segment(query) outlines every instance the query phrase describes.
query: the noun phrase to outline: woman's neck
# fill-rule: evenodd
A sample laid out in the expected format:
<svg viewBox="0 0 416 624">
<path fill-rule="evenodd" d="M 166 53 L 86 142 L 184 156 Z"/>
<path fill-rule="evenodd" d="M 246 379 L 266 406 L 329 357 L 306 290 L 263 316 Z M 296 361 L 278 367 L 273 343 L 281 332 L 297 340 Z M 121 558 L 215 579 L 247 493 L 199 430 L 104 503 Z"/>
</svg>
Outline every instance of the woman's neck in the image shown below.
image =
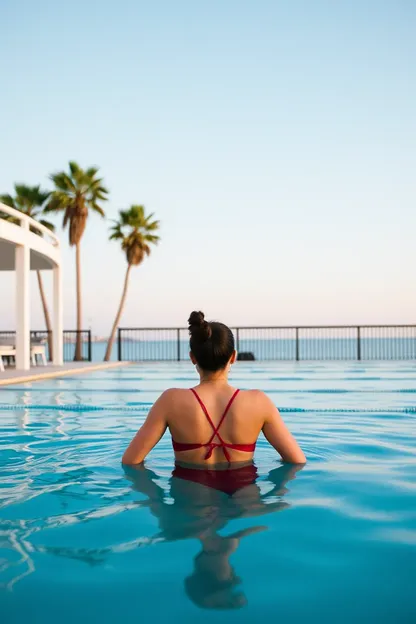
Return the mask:
<svg viewBox="0 0 416 624">
<path fill-rule="evenodd" d="M 228 373 L 224 370 L 220 370 L 222 371 L 210 372 L 200 371 L 200 384 L 211 383 L 216 383 L 220 384 L 221 383 L 225 384 L 228 383 Z"/>
</svg>

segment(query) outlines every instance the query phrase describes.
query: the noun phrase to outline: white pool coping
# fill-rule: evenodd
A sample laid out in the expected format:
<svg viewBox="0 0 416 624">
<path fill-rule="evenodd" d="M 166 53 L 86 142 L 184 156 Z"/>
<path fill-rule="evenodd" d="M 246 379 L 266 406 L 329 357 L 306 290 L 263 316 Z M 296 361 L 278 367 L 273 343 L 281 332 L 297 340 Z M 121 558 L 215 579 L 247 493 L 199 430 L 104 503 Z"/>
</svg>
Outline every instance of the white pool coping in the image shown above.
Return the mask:
<svg viewBox="0 0 416 624">
<path fill-rule="evenodd" d="M 4 372 L 0 373 L 0 386 L 2 386 L 32 382 L 69 375 L 74 375 L 83 374 L 96 371 L 130 365 L 130 362 L 120 362 L 102 362 L 98 363 L 86 362 L 75 362 L 67 363 L 61 366 L 48 365 L 47 367 L 34 367 L 29 371 L 17 371 L 13 369 L 8 369 Z"/>
</svg>

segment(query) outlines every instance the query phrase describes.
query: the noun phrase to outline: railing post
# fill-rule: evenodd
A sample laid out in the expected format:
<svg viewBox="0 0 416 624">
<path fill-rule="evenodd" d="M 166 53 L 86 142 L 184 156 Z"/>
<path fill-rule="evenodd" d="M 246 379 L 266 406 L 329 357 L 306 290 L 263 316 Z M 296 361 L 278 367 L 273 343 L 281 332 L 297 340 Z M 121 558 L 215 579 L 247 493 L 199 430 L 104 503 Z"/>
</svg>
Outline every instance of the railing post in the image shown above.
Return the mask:
<svg viewBox="0 0 416 624">
<path fill-rule="evenodd" d="M 88 332 L 88 361 L 91 362 L 92 360 L 92 345 L 91 334 L 91 330 L 87 330 Z"/>
<path fill-rule="evenodd" d="M 52 340 L 51 340 L 53 360 L 54 365 L 62 365 L 64 360 L 63 348 L 63 314 L 62 291 L 62 273 L 60 265 L 54 267 L 53 272 L 53 323 Z"/>
<path fill-rule="evenodd" d="M 296 327 L 296 336 L 295 340 L 296 342 L 295 346 L 296 356 L 296 361 L 299 361 L 299 329 L 300 328 Z"/>
<path fill-rule="evenodd" d="M 239 351 L 239 328 L 236 328 L 236 350 L 238 354 Z"/>
<path fill-rule="evenodd" d="M 180 330 L 181 329 L 177 328 L 177 361 L 179 362 L 181 358 L 180 345 Z"/>
<path fill-rule="evenodd" d="M 53 355 L 53 347 L 54 333 L 52 329 L 51 333 L 48 329 L 46 332 L 47 339 L 46 337 L 46 339 L 48 346 L 48 361 L 52 362 L 53 358 L 50 356 Z M 53 346 L 52 347 L 52 355 L 50 352 L 49 345 Z"/>
<path fill-rule="evenodd" d="M 15 358 L 16 366 L 16 370 L 30 370 L 31 358 L 30 337 L 30 249 L 28 244 L 24 242 L 24 244 L 15 245 L 15 268 L 16 290 L 16 342 L 15 346 L 16 354 Z M 22 225 L 25 229 L 29 229 L 27 217 L 22 220 Z"/>
<path fill-rule="evenodd" d="M 361 334 L 360 329 L 361 329 L 358 325 L 357 330 L 357 360 L 360 361 L 361 359 Z"/>
<path fill-rule="evenodd" d="M 118 328 L 117 342 L 118 360 L 118 361 L 122 361 L 122 339 L 121 341 L 122 335 L 122 329 L 120 328 Z"/>
</svg>

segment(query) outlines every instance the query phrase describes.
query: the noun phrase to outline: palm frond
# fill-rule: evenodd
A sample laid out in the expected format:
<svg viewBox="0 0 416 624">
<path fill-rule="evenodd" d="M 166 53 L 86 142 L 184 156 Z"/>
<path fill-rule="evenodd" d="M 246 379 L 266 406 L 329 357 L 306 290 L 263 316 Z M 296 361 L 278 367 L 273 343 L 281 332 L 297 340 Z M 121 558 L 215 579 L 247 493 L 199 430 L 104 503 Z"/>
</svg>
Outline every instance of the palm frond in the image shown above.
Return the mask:
<svg viewBox="0 0 416 624">
<path fill-rule="evenodd" d="M 122 240 L 124 239 L 124 235 L 120 232 L 115 231 L 110 235 L 109 240 Z"/>
<path fill-rule="evenodd" d="M 49 200 L 44 208 L 43 212 L 46 214 L 52 212 L 57 212 L 65 210 L 72 202 L 74 200 L 63 191 L 59 190 L 60 191 L 53 191 L 50 196 Z"/>
<path fill-rule="evenodd" d="M 10 194 L 4 194 L 0 195 L 0 202 L 12 208 L 16 208 L 15 204 L 14 199 Z"/>
<path fill-rule="evenodd" d="M 93 210 L 100 215 L 100 216 L 104 218 L 105 217 L 105 213 L 103 209 L 94 201 L 90 203 L 92 210 Z"/>
<path fill-rule="evenodd" d="M 65 211 L 62 225 L 62 226 L 64 230 L 70 221 L 71 215 L 71 210 L 69 206 Z"/>
<path fill-rule="evenodd" d="M 76 191 L 76 186 L 70 176 L 69 176 L 64 172 L 57 172 L 59 173 L 51 174 L 50 178 L 54 184 L 57 190 L 68 193 L 70 192 L 75 193 Z"/>
<path fill-rule="evenodd" d="M 32 187 L 31 189 L 26 185 L 22 183 L 15 183 L 14 187 L 15 189 L 16 196 L 19 196 L 23 198 L 28 196 L 32 190 L 36 192 L 36 188 L 39 189 L 39 187 Z"/>
<path fill-rule="evenodd" d="M 156 235 L 145 234 L 143 238 L 148 242 L 149 242 L 156 245 L 160 241 L 160 237 Z"/>
<path fill-rule="evenodd" d="M 21 183 L 15 183 L 16 203 L 20 204 L 27 214 L 33 213 L 34 209 L 40 209 L 51 195 L 49 191 L 41 189 L 40 185 L 31 186 Z"/>
<path fill-rule="evenodd" d="M 85 173 L 88 178 L 94 178 L 96 175 L 99 169 L 97 167 L 93 166 L 86 169 Z"/>
<path fill-rule="evenodd" d="M 70 173 L 73 179 L 76 179 L 82 173 L 84 173 L 79 165 L 74 161 L 69 161 L 69 165 Z"/>
<path fill-rule="evenodd" d="M 0 199 L 5 203 L 32 218 L 37 219 L 41 215 L 43 207 L 50 195 L 50 192 L 41 189 L 40 185 L 31 186 L 21 183 L 17 183 L 14 185 L 15 191 L 15 195 L 14 197 L 9 194 L 1 196 Z M 17 223 L 18 219 L 10 217 L 8 220 Z"/>
<path fill-rule="evenodd" d="M 40 219 L 39 222 L 41 224 L 45 227 L 54 232 L 55 230 L 56 229 L 54 224 L 46 220 L 42 219 Z"/>
<path fill-rule="evenodd" d="M 156 221 L 150 222 L 146 221 L 146 229 L 149 231 L 153 231 L 158 230 L 160 226 L 160 222 L 158 220 Z"/>
</svg>

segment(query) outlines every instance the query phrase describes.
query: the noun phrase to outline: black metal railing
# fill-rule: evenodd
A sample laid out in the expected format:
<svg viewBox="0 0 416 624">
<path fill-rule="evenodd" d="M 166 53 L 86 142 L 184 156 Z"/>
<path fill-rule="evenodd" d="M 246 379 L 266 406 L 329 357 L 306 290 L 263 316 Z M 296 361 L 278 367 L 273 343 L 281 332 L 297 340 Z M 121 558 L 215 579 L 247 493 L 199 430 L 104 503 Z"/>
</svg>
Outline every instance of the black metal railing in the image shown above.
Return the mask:
<svg viewBox="0 0 416 624">
<path fill-rule="evenodd" d="M 74 360 L 75 353 L 76 339 L 79 332 L 81 335 L 81 342 L 82 360 L 87 361 L 92 361 L 91 330 L 63 330 L 63 361 L 68 362 Z M 41 341 L 45 344 L 47 360 L 50 360 L 48 345 L 49 332 L 46 330 L 32 330 L 30 333 L 30 337 L 32 341 Z M 15 342 L 16 331 L 0 331 L 0 345 L 2 341 L 8 344 Z"/>
<path fill-rule="evenodd" d="M 416 359 L 416 325 L 364 325 L 362 326 L 324 326 L 272 327 L 243 327 L 233 328 L 237 352 L 251 352 L 257 360 L 409 360 Z M 183 328 L 118 328 L 118 361 L 150 361 L 187 360 L 189 351 L 189 342 L 188 331 Z"/>
</svg>

